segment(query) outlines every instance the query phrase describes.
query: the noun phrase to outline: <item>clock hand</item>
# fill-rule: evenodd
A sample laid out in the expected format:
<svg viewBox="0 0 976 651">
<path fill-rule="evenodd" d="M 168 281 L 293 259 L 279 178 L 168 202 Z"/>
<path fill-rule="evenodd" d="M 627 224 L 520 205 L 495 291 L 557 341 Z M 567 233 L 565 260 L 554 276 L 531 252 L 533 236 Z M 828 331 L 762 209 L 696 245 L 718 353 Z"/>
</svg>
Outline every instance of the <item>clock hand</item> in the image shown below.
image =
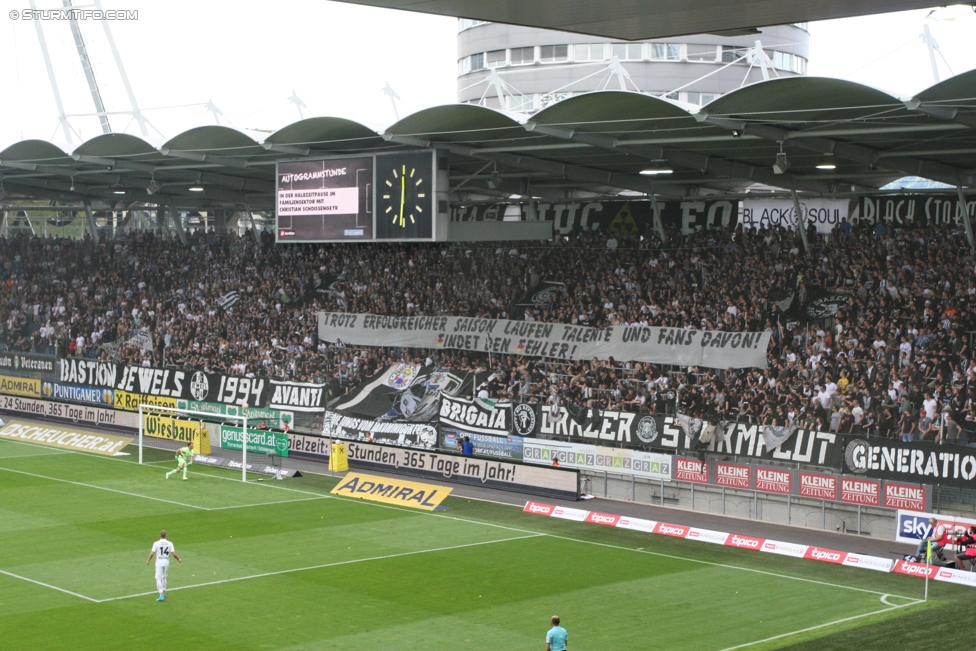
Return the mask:
<svg viewBox="0 0 976 651">
<path fill-rule="evenodd" d="M 401 227 L 405 227 L 404 213 L 405 201 L 405 176 L 401 176 L 401 193 L 400 210 L 400 214 L 399 219 Z"/>
</svg>

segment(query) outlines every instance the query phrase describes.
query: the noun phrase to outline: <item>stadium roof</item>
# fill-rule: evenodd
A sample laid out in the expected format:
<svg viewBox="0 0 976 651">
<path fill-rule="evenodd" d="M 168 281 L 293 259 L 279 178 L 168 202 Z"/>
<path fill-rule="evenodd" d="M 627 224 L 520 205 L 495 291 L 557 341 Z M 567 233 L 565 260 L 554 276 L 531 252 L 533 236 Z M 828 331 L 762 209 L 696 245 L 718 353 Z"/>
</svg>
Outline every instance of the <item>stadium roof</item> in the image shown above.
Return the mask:
<svg viewBox="0 0 976 651">
<path fill-rule="evenodd" d="M 823 20 L 933 7 L 932 0 L 848 0 L 844 2 L 811 2 L 807 0 L 616 0 L 610 2 L 595 2 L 587 0 L 453 0 L 339 0 L 346 2 L 365 5 L 579 33 L 624 40 L 636 40 L 705 33 L 730 36 L 754 33 L 764 26 Z"/>
<path fill-rule="evenodd" d="M 471 105 L 441 105 L 404 117 L 381 134 L 353 121 L 329 117 L 309 118 L 280 129 L 259 143 L 241 131 L 222 126 L 201 126 L 179 134 L 158 148 L 130 134 L 98 135 L 68 154 L 49 142 L 28 139 L 0 151 L 0 183 L 8 199 L 32 198 L 119 208 L 160 203 L 186 209 L 222 208 L 273 210 L 275 162 L 279 160 L 437 147 L 451 152 L 452 188 L 463 201 L 467 193 L 505 198 L 516 195 L 556 198 L 617 195 L 622 191 L 663 196 L 730 195 L 756 183 L 821 196 L 875 191 L 898 177 L 917 176 L 955 186 L 976 187 L 976 69 L 947 80 L 906 101 L 866 86 L 836 79 L 797 77 L 765 81 L 734 91 L 699 109 L 635 92 L 609 91 L 577 95 L 529 117 Z M 775 174 L 772 167 L 782 147 L 790 163 L 785 173 Z M 673 174 L 640 175 L 651 169 L 673 169 Z M 835 161 L 836 170 L 816 169 L 826 159 Z"/>
</svg>

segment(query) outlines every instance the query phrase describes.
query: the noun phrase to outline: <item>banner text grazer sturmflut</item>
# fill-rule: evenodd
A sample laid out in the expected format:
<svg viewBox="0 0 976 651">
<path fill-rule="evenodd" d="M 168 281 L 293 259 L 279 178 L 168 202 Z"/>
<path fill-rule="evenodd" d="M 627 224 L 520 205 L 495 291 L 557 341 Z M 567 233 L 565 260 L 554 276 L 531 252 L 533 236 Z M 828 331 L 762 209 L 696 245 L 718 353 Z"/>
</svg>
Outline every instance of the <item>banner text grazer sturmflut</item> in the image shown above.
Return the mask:
<svg viewBox="0 0 976 651">
<path fill-rule="evenodd" d="M 369 346 L 394 346 L 451 349 L 575 360 L 598 358 L 718 368 L 765 368 L 770 332 L 729 332 L 660 327 L 624 326 L 600 328 L 548 323 L 460 317 L 394 317 L 368 314 L 320 313 L 318 318 L 318 337 L 326 342 L 340 340 L 347 344 Z"/>
</svg>

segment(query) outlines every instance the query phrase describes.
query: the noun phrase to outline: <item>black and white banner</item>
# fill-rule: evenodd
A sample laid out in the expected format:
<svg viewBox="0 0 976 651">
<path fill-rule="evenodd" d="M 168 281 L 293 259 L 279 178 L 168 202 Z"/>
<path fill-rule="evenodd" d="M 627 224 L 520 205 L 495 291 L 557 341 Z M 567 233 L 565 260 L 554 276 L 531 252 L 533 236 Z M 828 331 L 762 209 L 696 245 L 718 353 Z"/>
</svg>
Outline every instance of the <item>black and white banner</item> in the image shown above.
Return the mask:
<svg viewBox="0 0 976 651">
<path fill-rule="evenodd" d="M 454 428 L 468 432 L 501 436 L 506 436 L 512 432 L 513 422 L 513 405 L 509 402 L 504 403 L 477 399 L 469 399 L 444 395 L 441 399 L 441 406 L 439 419 L 442 426 Z"/>
<path fill-rule="evenodd" d="M 120 375 L 119 370 L 120 366 L 110 362 L 100 362 L 95 360 L 79 358 L 63 358 L 58 360 L 57 367 L 58 381 L 66 383 L 94 386 L 115 389 L 117 381 Z"/>
<path fill-rule="evenodd" d="M 565 291 L 565 284 L 558 282 L 544 281 L 528 292 L 515 303 L 515 308 L 527 308 L 536 312 L 542 306 L 548 303 Z"/>
<path fill-rule="evenodd" d="M 208 374 L 201 371 L 188 371 L 136 366 L 124 366 L 111 363 L 75 358 L 63 358 L 58 361 L 57 369 L 59 382 L 106 388 L 143 395 L 235 405 L 247 404 L 252 407 L 264 407 L 268 405 L 269 381 L 257 378 L 243 378 L 218 374 Z"/>
<path fill-rule="evenodd" d="M 553 222 L 553 229 L 567 234 L 574 229 L 593 230 L 619 234 L 637 234 L 647 232 L 654 228 L 654 204 L 649 201 L 606 201 L 568 202 L 539 202 L 535 204 L 535 219 Z M 680 228 L 685 235 L 697 229 L 713 228 L 734 229 L 738 222 L 738 201 L 708 200 L 701 198 L 690 198 L 679 201 L 657 201 L 657 208 L 660 221 L 667 229 Z M 484 205 L 455 208 L 451 221 L 501 221 L 514 211 L 510 203 Z M 513 207 L 519 212 L 522 221 L 528 220 L 530 211 L 527 203 Z"/>
<path fill-rule="evenodd" d="M 840 468 L 843 460 L 843 443 L 840 436 L 833 433 L 799 429 L 785 442 L 773 449 L 767 448 L 763 432 L 766 426 L 735 422 L 719 424 L 714 433 L 715 441 L 709 444 L 706 451 L 737 456 L 835 468 Z M 650 441 L 640 441 L 650 447 L 684 451 L 693 449 L 692 439 L 671 416 L 654 416 L 659 428 L 657 437 Z"/>
<path fill-rule="evenodd" d="M 769 227 L 783 227 L 790 230 L 795 230 L 797 222 L 795 206 L 792 200 L 768 199 L 742 201 L 741 223 L 745 226 L 753 228 Z M 813 224 L 819 233 L 826 234 L 848 217 L 849 205 L 848 200 L 812 199 L 803 199 L 798 202 L 806 225 Z"/>
<path fill-rule="evenodd" d="M 318 335 L 324 341 L 342 341 L 351 345 L 416 347 L 432 349 L 452 349 L 575 360 L 591 358 L 625 360 L 714 368 L 766 368 L 766 352 L 770 339 L 770 332 L 726 332 L 663 327 L 620 326 L 599 329 L 575 325 L 460 317 L 395 317 L 361 314 L 319 312 Z"/>
<path fill-rule="evenodd" d="M 850 436 L 844 438 L 843 472 L 869 477 L 902 481 L 919 484 L 946 485 L 964 488 L 976 488 L 976 448 L 951 444 L 938 445 L 926 442 L 903 442 L 897 439 L 877 438 L 861 438 Z"/>
<path fill-rule="evenodd" d="M 538 423 L 534 430 L 539 437 L 567 439 L 571 441 L 604 445 L 660 449 L 678 452 L 698 451 L 699 447 L 695 442 L 708 427 L 709 423 L 696 419 L 690 433 L 673 416 L 640 414 L 636 413 L 560 407 L 556 412 L 547 406 L 534 405 L 532 411 Z M 717 424 L 705 451 L 747 458 L 781 461 L 805 465 L 840 468 L 843 462 L 844 446 L 840 436 L 832 433 L 798 429 L 784 442 L 773 449 L 768 448 L 763 433 L 765 426 L 731 422 Z M 516 429 L 519 421 L 519 409 L 529 405 L 517 405 L 515 413 Z M 521 435 L 532 436 L 521 431 L 516 431 Z"/>
<path fill-rule="evenodd" d="M 424 424 L 383 422 L 346 416 L 327 410 L 324 422 L 323 435 L 385 445 L 432 450 L 438 446 L 438 436 L 436 427 Z"/>
<path fill-rule="evenodd" d="M 325 411 L 327 397 L 326 384 L 288 382 L 284 381 L 270 380 L 271 395 L 269 406 L 273 409 L 289 411 L 314 412 L 321 412 Z"/>
<path fill-rule="evenodd" d="M 0 352 L 0 371 L 11 369 L 18 371 L 48 373 L 53 373 L 56 369 L 56 358 L 52 356 L 30 353 L 8 352 Z"/>
<path fill-rule="evenodd" d="M 873 224 L 882 223 L 897 228 L 932 228 L 949 226 L 963 228 L 961 206 L 956 195 L 909 195 L 905 194 L 873 197 L 860 197 L 851 215 L 851 222 Z M 976 218 L 976 198 L 969 196 L 966 201 L 966 209 L 971 219 Z"/>
<path fill-rule="evenodd" d="M 553 408 L 543 405 L 535 405 L 539 436 L 544 438 L 565 437 L 572 441 L 594 443 L 601 442 L 605 445 L 622 443 L 626 444 L 639 442 L 635 431 L 641 424 L 638 414 L 629 412 L 607 411 L 585 408 L 577 410 L 572 406 Z M 643 418 L 654 420 L 654 416 L 644 416 Z"/>
</svg>

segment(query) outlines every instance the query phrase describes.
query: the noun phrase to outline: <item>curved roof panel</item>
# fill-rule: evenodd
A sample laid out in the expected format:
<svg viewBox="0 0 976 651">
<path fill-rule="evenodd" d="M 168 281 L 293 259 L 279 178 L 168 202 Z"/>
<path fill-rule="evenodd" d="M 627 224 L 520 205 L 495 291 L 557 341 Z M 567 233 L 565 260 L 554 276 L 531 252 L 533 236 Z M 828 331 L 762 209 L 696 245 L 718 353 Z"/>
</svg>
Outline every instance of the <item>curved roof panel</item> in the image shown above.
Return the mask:
<svg viewBox="0 0 976 651">
<path fill-rule="evenodd" d="M 951 77 L 919 93 L 915 98 L 924 102 L 965 102 L 972 107 L 976 107 L 976 69 Z"/>
<path fill-rule="evenodd" d="M 218 152 L 223 151 L 227 155 L 247 153 L 253 147 L 256 153 L 262 150 L 258 143 L 245 134 L 232 128 L 216 125 L 199 127 L 188 130 L 176 136 L 165 143 L 161 149 L 192 151 L 209 151 Z"/>
<path fill-rule="evenodd" d="M 684 127 L 693 127 L 697 125 L 691 113 L 664 99 L 640 93 L 627 91 L 598 91 L 574 96 L 550 106 L 533 116 L 532 121 L 539 124 L 557 125 L 595 132 L 627 132 L 674 128 L 684 123 Z"/>
<path fill-rule="evenodd" d="M 138 137 L 127 134 L 110 133 L 97 136 L 80 145 L 73 153 L 74 155 L 107 157 L 130 156 L 145 154 L 150 154 L 158 156 L 158 151 L 151 145 Z"/>
<path fill-rule="evenodd" d="M 332 149 L 361 147 L 384 142 L 381 136 L 371 129 L 355 121 L 334 117 L 312 117 L 291 124 L 276 131 L 266 139 L 265 143 L 276 144 L 299 145 L 313 149 Z"/>
<path fill-rule="evenodd" d="M 856 119 L 886 108 L 905 108 L 900 100 L 879 90 L 853 82 L 831 78 L 811 77 L 793 77 L 764 81 L 741 88 L 725 95 L 708 104 L 702 110 L 710 116 L 738 116 L 768 121 L 777 120 L 793 122 L 829 120 L 834 121 Z"/>
<path fill-rule="evenodd" d="M 509 115 L 497 110 L 481 106 L 465 104 L 452 104 L 425 109 L 404 118 L 389 127 L 385 133 L 396 135 L 406 135 L 424 138 L 434 136 L 441 141 L 465 141 L 474 140 L 481 141 L 504 140 L 529 136 L 519 122 Z"/>
<path fill-rule="evenodd" d="M 33 139 L 15 143 L 0 152 L 0 161 L 12 161 L 49 162 L 71 161 L 70 157 L 58 147 L 46 141 Z"/>
</svg>

